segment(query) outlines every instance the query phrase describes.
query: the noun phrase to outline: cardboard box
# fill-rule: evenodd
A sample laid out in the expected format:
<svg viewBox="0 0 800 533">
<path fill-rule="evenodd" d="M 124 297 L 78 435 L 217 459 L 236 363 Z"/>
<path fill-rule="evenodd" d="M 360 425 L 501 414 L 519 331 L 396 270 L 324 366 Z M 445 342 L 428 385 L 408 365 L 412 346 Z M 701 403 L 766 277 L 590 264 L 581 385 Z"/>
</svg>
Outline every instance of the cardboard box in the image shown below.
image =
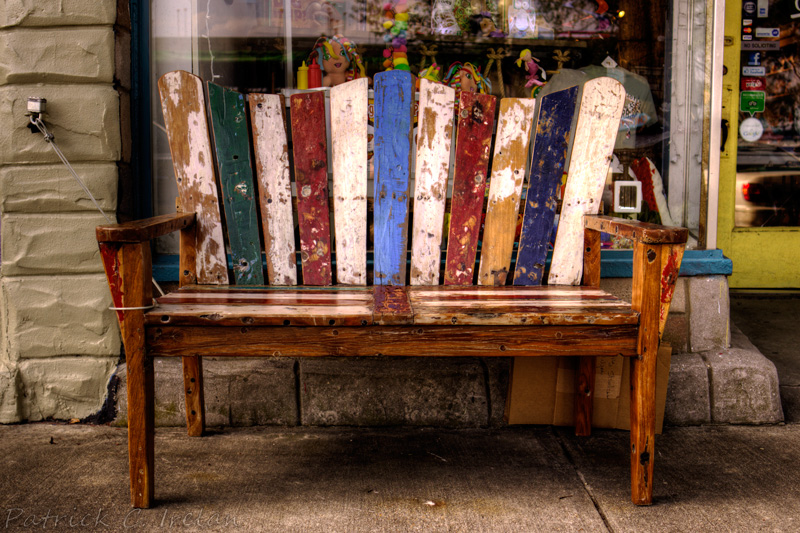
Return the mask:
<svg viewBox="0 0 800 533">
<path fill-rule="evenodd" d="M 574 403 L 576 384 L 577 358 L 555 357 L 519 357 L 514 359 L 510 388 L 506 409 L 506 417 L 509 424 L 545 424 L 563 426 L 574 426 Z M 630 430 L 630 357 L 597 357 L 593 408 L 592 427 Z M 656 432 L 661 433 L 663 422 L 672 349 L 670 345 L 662 343 L 657 354 L 656 397 Z"/>
</svg>

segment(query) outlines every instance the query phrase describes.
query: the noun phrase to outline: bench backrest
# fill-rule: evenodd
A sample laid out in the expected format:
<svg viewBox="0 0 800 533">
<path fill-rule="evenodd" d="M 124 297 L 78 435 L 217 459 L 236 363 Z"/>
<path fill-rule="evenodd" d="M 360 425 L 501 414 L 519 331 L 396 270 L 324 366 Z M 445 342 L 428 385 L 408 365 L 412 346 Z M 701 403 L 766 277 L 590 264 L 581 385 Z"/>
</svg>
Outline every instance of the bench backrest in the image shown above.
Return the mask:
<svg viewBox="0 0 800 533">
<path fill-rule="evenodd" d="M 369 82 L 365 77 L 330 89 L 330 137 L 326 130 L 325 94 L 319 90 L 291 95 L 288 122 L 284 100 L 279 95 L 241 94 L 209 82 L 206 103 L 200 78 L 179 70 L 162 76 L 158 84 L 183 212 L 197 212 L 197 284 L 228 284 L 229 278 L 219 199 L 220 193 L 236 284 L 265 285 L 259 225 L 262 229 L 268 283 L 274 285 L 329 285 L 333 284 L 420 285 L 473 285 L 478 247 L 481 240 L 477 284 L 504 285 L 509 281 L 523 183 L 528 185 L 512 283 L 519 285 L 541 284 L 562 176 L 570 152 L 569 172 L 548 282 L 552 284 L 579 284 L 581 276 L 583 249 L 583 215 L 598 211 L 626 92 L 618 81 L 603 77 L 545 96 L 538 100 L 523 98 L 505 98 L 462 92 L 424 79 L 420 80 L 416 140 L 414 136 L 415 78 L 406 71 L 381 72 L 374 79 L 374 130 L 373 177 L 368 149 Z M 373 270 L 368 272 L 368 248 L 373 250 Z M 450 200 L 449 224 L 444 224 L 448 195 Z M 301 279 L 296 268 L 297 250 L 301 258 Z M 332 144 L 332 161 L 328 161 L 328 137 Z M 328 182 L 329 168 L 333 175 L 332 196 Z M 447 248 L 442 269 L 442 242 Z M 330 222 L 330 201 L 333 209 L 333 229 Z M 370 181 L 373 201 L 368 201 Z"/>
</svg>

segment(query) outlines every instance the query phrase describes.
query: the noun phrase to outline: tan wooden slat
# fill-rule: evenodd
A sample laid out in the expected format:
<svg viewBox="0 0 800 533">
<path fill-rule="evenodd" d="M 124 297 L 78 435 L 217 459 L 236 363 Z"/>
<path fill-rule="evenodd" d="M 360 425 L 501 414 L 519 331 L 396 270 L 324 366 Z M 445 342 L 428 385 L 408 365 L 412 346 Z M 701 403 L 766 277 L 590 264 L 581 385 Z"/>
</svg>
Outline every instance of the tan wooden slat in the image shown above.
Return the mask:
<svg viewBox="0 0 800 533">
<path fill-rule="evenodd" d="M 279 95 L 252 93 L 248 95 L 258 186 L 269 283 L 273 285 L 297 285 L 296 250 L 292 211 L 293 206 L 290 175 L 288 145 L 283 101 Z"/>
<path fill-rule="evenodd" d="M 285 325 L 330 326 L 359 326 L 372 324 L 373 308 L 372 304 L 366 305 L 248 305 L 208 304 L 195 305 L 191 304 L 164 304 L 159 307 L 158 313 L 147 315 L 146 322 L 150 325 L 260 326 Z"/>
<path fill-rule="evenodd" d="M 424 357 L 457 356 L 573 356 L 590 353 L 600 356 L 635 355 L 636 328 L 631 326 L 586 326 L 542 327 L 526 326 L 388 326 L 364 328 L 332 327 L 297 327 L 229 328 L 212 326 L 196 327 L 147 327 L 148 352 L 154 356 L 179 356 L 187 353 L 220 356 L 284 356 L 297 357 L 320 356 L 419 356 Z"/>
<path fill-rule="evenodd" d="M 506 98 L 501 101 L 489 190 L 489 196 L 485 220 L 478 280 L 478 285 L 505 285 L 509 271 L 514 242 L 521 192 L 526 172 L 525 167 L 529 149 L 535 109 L 535 100 L 527 98 Z"/>
<path fill-rule="evenodd" d="M 185 212 L 195 212 L 197 216 L 197 281 L 202 284 L 225 284 L 229 282 L 225 247 L 224 243 L 211 144 L 203 93 L 203 84 L 200 78 L 184 71 L 174 71 L 166 74 L 160 78 L 158 83 L 162 107 L 176 179 L 181 200 L 181 209 Z"/>
<path fill-rule="evenodd" d="M 368 78 L 361 78 L 331 88 L 330 95 L 331 136 L 333 163 L 333 199 L 337 272 L 337 283 L 351 285 L 366 285 L 367 279 L 366 253 L 367 243 L 367 142 L 368 106 Z"/>
<path fill-rule="evenodd" d="M 569 166 L 567 181 L 548 280 L 549 285 L 575 285 L 580 283 L 583 265 L 583 215 L 588 214 L 597 214 L 616 138 L 626 93 L 621 83 L 611 78 L 604 77 L 591 80 L 584 84 Z"/>
<path fill-rule="evenodd" d="M 410 285 L 436 285 L 439 279 L 443 225 L 447 192 L 447 186 L 453 129 L 453 112 L 455 100 L 455 89 L 442 85 L 423 78 L 420 84 L 419 119 L 415 173 L 415 182 Z"/>
</svg>

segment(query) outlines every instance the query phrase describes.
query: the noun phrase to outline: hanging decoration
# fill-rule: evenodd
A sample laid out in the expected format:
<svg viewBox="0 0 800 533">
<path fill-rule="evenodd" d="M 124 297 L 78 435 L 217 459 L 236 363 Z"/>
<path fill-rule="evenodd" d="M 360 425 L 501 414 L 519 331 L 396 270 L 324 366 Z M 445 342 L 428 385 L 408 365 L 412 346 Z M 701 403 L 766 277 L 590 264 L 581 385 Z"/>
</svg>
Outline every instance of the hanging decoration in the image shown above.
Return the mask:
<svg viewBox="0 0 800 533">
<path fill-rule="evenodd" d="M 408 13 L 408 0 L 399 0 L 395 3 L 388 2 L 383 6 L 384 18 L 383 26 L 386 31 L 383 37 L 386 47 L 383 52 L 384 61 L 383 66 L 385 70 L 401 70 L 410 71 L 407 53 L 407 38 L 409 14 Z"/>
</svg>

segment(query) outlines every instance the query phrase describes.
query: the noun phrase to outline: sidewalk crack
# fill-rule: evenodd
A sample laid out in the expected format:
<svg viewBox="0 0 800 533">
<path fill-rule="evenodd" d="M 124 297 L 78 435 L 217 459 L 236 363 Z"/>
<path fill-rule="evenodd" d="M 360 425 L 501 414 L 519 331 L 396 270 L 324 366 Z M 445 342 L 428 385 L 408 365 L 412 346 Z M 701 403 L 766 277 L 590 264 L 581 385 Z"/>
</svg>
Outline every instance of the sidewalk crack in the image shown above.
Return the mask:
<svg viewBox="0 0 800 533">
<path fill-rule="evenodd" d="M 555 427 L 550 427 L 567 460 L 572 467 L 576 475 L 580 480 L 586 493 L 590 499 L 596 511 L 600 517 L 606 529 L 610 533 L 615 533 L 614 529 L 609 522 L 608 518 L 599 503 L 590 484 L 586 480 L 584 475 L 578 468 L 571 453 L 570 452 L 559 431 L 558 432 Z"/>
</svg>

